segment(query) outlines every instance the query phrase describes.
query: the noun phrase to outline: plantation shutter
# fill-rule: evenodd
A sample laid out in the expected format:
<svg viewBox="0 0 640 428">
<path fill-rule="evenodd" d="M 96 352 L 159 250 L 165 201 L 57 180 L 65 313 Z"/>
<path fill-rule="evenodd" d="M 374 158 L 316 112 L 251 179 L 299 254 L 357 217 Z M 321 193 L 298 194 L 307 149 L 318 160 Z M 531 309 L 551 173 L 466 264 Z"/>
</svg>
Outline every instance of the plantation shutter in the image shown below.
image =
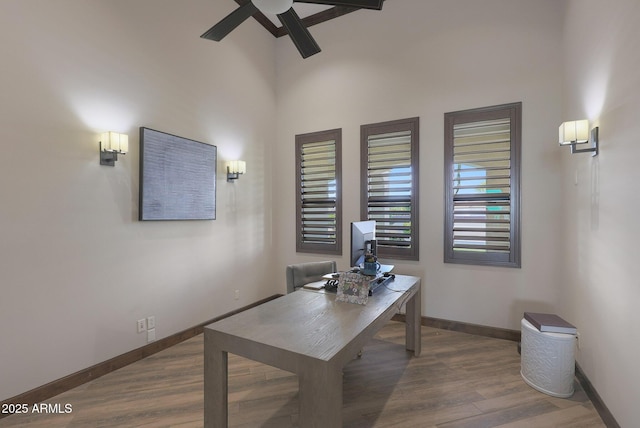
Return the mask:
<svg viewBox="0 0 640 428">
<path fill-rule="evenodd" d="M 468 114 L 457 117 L 449 116 L 446 170 L 446 181 L 448 201 L 446 216 L 446 226 L 445 261 L 479 264 L 491 264 L 511 266 L 519 266 L 518 209 L 518 159 L 519 125 L 514 121 L 516 113 L 512 107 L 487 111 L 483 114 Z"/>
<path fill-rule="evenodd" d="M 341 254 L 341 241 L 340 160 L 339 151 L 341 130 L 335 130 L 312 134 L 296 135 L 297 170 L 297 251 L 318 253 Z"/>
<path fill-rule="evenodd" d="M 379 257 L 418 260 L 417 212 L 418 208 L 417 199 L 417 144 L 418 118 L 363 126 L 363 184 L 362 218 L 376 221 L 376 235 Z"/>
</svg>

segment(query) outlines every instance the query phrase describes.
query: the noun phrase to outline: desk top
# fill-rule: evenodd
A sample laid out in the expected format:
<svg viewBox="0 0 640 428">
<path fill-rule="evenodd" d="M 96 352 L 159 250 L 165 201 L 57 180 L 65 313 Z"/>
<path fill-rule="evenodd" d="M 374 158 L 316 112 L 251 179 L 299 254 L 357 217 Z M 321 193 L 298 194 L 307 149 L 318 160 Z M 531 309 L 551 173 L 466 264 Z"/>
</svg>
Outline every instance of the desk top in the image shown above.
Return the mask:
<svg viewBox="0 0 640 428">
<path fill-rule="evenodd" d="M 369 298 L 366 305 L 361 305 L 335 301 L 336 295 L 331 293 L 322 293 L 306 290 L 299 290 L 209 325 L 205 327 L 205 334 L 211 335 L 221 348 L 234 353 L 234 347 L 243 347 L 243 342 L 258 345 L 264 350 L 270 348 L 292 353 L 300 356 L 329 361 L 355 340 L 368 328 L 380 328 L 375 325 L 383 314 L 396 313 L 405 302 L 416 293 L 420 284 L 420 278 L 410 276 L 396 275 L 395 279 Z M 380 322 L 387 322 L 390 316 Z"/>
</svg>

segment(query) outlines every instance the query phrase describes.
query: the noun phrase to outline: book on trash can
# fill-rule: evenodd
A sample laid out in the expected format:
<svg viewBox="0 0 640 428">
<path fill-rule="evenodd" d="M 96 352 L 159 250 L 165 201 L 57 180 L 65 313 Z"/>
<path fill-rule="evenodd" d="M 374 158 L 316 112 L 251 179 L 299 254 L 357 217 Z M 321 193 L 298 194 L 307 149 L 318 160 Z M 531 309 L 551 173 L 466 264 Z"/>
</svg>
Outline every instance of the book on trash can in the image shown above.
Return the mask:
<svg viewBox="0 0 640 428">
<path fill-rule="evenodd" d="M 553 314 L 538 313 L 524 312 L 524 318 L 540 331 L 543 332 L 572 334 L 577 334 L 577 328 L 557 315 Z"/>
</svg>

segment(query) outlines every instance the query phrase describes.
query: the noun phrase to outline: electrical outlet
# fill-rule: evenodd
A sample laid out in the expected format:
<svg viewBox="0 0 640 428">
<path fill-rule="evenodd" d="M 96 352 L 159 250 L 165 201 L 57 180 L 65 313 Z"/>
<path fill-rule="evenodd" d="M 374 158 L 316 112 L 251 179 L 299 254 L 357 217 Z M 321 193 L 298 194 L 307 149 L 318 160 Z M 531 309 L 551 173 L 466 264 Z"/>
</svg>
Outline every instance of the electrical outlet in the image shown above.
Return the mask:
<svg viewBox="0 0 640 428">
<path fill-rule="evenodd" d="M 156 325 L 155 322 L 155 316 L 148 316 L 146 322 L 147 320 L 147 329 L 149 330 L 154 329 Z"/>
<path fill-rule="evenodd" d="M 578 332 L 577 331 L 576 336 L 577 349 L 580 350 L 581 348 L 580 337 L 581 339 L 580 332 Z"/>
<path fill-rule="evenodd" d="M 141 319 L 137 321 L 137 332 L 140 333 L 144 332 L 146 329 L 146 321 L 145 319 Z"/>
<path fill-rule="evenodd" d="M 147 343 L 152 342 L 156 340 L 156 333 L 154 328 L 152 329 L 148 329 L 147 332 Z"/>
<path fill-rule="evenodd" d="M 240 297 L 240 290 L 235 290 L 235 300 L 238 300 Z"/>
</svg>

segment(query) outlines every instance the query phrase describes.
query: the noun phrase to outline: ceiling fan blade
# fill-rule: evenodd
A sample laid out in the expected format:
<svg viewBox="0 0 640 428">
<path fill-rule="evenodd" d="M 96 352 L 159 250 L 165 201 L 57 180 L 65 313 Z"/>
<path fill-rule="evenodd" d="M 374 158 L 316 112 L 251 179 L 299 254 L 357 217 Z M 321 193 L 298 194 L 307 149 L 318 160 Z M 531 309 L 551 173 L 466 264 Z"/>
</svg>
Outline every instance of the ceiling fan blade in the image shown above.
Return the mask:
<svg viewBox="0 0 640 428">
<path fill-rule="evenodd" d="M 250 1 L 239 7 L 199 37 L 211 40 L 220 41 L 234 29 L 258 11 L 254 4 Z"/>
<path fill-rule="evenodd" d="M 307 29 L 302 23 L 299 17 L 293 8 L 281 14 L 277 15 L 281 23 L 287 30 L 293 42 L 303 58 L 306 58 L 322 51 Z"/>
<path fill-rule="evenodd" d="M 293 1 L 304 3 L 308 3 L 328 5 L 337 6 L 344 6 L 357 8 L 361 8 L 381 10 L 384 0 L 295 0 Z"/>
</svg>

